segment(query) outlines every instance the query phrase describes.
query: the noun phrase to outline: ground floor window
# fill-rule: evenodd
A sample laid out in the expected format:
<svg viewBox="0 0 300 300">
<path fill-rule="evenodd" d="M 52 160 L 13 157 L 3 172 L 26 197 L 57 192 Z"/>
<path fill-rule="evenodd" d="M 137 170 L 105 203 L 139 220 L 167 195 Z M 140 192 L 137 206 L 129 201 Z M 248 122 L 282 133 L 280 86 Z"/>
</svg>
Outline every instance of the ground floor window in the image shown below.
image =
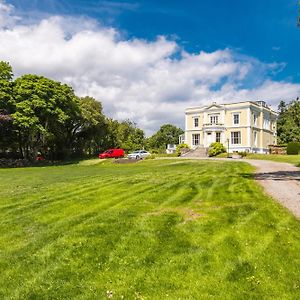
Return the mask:
<svg viewBox="0 0 300 300">
<path fill-rule="evenodd" d="M 241 144 L 241 132 L 239 131 L 235 131 L 237 132 L 231 132 L 231 144 Z"/>
<path fill-rule="evenodd" d="M 216 132 L 216 142 L 221 142 L 221 132 Z"/>
<path fill-rule="evenodd" d="M 200 134 L 193 134 L 192 137 L 192 142 L 193 146 L 198 146 L 200 143 Z"/>
<path fill-rule="evenodd" d="M 257 132 L 254 132 L 254 146 L 258 147 L 257 146 Z"/>
</svg>

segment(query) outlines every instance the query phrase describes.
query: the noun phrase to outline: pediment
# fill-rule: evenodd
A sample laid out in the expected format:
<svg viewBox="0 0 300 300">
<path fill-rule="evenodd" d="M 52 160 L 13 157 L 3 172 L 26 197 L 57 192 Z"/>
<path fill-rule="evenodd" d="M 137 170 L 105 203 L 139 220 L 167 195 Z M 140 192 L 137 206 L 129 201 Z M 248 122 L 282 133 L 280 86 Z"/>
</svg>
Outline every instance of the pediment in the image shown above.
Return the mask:
<svg viewBox="0 0 300 300">
<path fill-rule="evenodd" d="M 206 110 L 212 110 L 220 109 L 224 108 L 220 105 L 214 104 L 212 104 L 208 106 L 207 105 Z"/>
</svg>

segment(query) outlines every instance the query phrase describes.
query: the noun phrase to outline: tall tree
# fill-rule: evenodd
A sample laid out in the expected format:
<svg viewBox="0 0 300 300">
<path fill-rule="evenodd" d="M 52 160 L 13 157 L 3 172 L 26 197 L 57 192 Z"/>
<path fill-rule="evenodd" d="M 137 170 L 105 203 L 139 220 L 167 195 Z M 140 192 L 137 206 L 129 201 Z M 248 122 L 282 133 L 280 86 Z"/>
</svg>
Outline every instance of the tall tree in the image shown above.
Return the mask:
<svg viewBox="0 0 300 300">
<path fill-rule="evenodd" d="M 41 76 L 33 75 L 24 75 L 16 80 L 14 86 L 14 92 L 16 103 L 16 111 L 13 115 L 14 123 L 18 130 L 20 150 L 25 157 L 35 156 L 37 151 L 48 151 L 62 154 L 71 150 L 74 134 L 74 128 L 80 113 L 78 101 L 74 94 L 72 88 L 68 86 Z"/>
<path fill-rule="evenodd" d="M 8 114 L 11 113 L 14 108 L 13 89 L 13 75 L 12 68 L 9 63 L 2 61 L 0 61 L 0 112 Z"/>
<path fill-rule="evenodd" d="M 286 106 L 285 102 L 281 101 L 278 108 L 279 114 L 277 125 L 278 143 L 300 142 L 300 102 L 298 97 L 287 105 Z"/>
<path fill-rule="evenodd" d="M 15 141 L 15 136 L 13 128 L 11 113 L 13 113 L 15 109 L 15 105 L 13 95 L 13 73 L 10 64 L 6 62 L 0 61 L 0 152 L 4 152 L 7 150 L 13 150 L 16 144 Z"/>
<path fill-rule="evenodd" d="M 93 154 L 99 152 L 99 149 L 103 148 L 105 141 L 105 136 L 107 133 L 107 125 L 105 121 L 105 117 L 102 111 L 102 104 L 94 98 L 90 97 L 82 97 L 84 98 L 79 98 L 80 116 L 78 125 L 76 129 L 77 130 L 76 143 L 77 151 L 82 153 Z"/>
<path fill-rule="evenodd" d="M 166 125 L 162 125 L 158 131 L 148 139 L 148 144 L 150 148 L 157 149 L 166 149 L 167 144 L 177 144 L 179 139 L 179 136 L 185 132 L 181 129 L 173 125 L 169 124 L 164 124 Z"/>
</svg>

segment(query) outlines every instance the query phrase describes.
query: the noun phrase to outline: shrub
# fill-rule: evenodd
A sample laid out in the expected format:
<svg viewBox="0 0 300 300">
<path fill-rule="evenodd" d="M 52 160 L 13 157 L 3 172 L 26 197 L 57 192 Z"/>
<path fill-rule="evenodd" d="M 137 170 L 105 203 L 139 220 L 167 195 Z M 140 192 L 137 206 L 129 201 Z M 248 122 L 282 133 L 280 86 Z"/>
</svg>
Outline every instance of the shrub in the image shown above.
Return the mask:
<svg viewBox="0 0 300 300">
<path fill-rule="evenodd" d="M 300 150 L 300 143 L 298 142 L 290 142 L 289 144 L 288 142 L 287 149 L 287 154 L 290 155 L 295 155 L 299 154 Z"/>
<path fill-rule="evenodd" d="M 210 150 L 209 148 L 208 154 L 210 157 L 213 156 L 215 156 L 222 153 L 226 152 L 226 149 L 222 143 L 217 142 L 210 144 Z"/>
<path fill-rule="evenodd" d="M 180 150 L 185 149 L 190 149 L 188 145 L 184 143 L 180 143 L 182 144 L 177 145 L 176 150 L 176 155 L 179 156 L 182 154 L 182 151 Z"/>
<path fill-rule="evenodd" d="M 247 152 L 245 151 L 241 151 L 237 153 L 242 157 L 246 157 L 247 156 Z"/>
</svg>

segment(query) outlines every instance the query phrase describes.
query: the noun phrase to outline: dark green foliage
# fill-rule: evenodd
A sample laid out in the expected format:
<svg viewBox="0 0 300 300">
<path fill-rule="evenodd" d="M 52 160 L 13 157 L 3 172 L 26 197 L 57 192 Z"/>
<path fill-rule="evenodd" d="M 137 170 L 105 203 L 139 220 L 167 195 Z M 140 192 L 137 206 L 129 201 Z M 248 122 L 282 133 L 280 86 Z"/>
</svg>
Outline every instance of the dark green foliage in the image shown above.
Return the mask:
<svg viewBox="0 0 300 300">
<path fill-rule="evenodd" d="M 288 142 L 287 149 L 287 154 L 290 155 L 296 155 L 300 153 L 300 143 L 298 142 L 290 142 L 289 144 Z"/>
<path fill-rule="evenodd" d="M 298 97 L 297 99 L 287 104 L 283 101 L 281 101 L 278 108 L 279 114 L 277 125 L 278 144 L 286 144 L 290 142 L 300 142 L 300 102 Z"/>
<path fill-rule="evenodd" d="M 161 149 L 165 152 L 167 144 L 178 144 L 180 135 L 183 134 L 183 130 L 173 125 L 169 124 L 166 124 L 161 126 L 159 130 L 153 135 L 149 138 L 147 142 L 148 148 L 153 149 Z"/>
<path fill-rule="evenodd" d="M 0 62 L 0 157 L 6 157 L 7 153 L 15 157 L 20 157 L 33 160 L 39 152 L 43 157 L 53 160 L 62 159 L 85 155 L 94 155 L 109 148 L 116 147 L 124 148 L 126 151 L 130 151 L 143 148 L 145 139 L 143 131 L 137 127 L 135 123 L 128 120 L 120 122 L 106 118 L 102 111 L 102 103 L 91 97 L 80 98 L 75 95 L 73 89 L 68 85 L 40 76 L 28 74 L 13 81 L 12 67 L 7 62 Z"/>
<path fill-rule="evenodd" d="M 222 143 L 218 142 L 215 142 L 211 144 L 210 147 L 209 152 L 208 150 L 208 154 L 211 158 L 211 156 L 215 156 L 222 153 L 226 152 L 226 149 Z"/>
</svg>

